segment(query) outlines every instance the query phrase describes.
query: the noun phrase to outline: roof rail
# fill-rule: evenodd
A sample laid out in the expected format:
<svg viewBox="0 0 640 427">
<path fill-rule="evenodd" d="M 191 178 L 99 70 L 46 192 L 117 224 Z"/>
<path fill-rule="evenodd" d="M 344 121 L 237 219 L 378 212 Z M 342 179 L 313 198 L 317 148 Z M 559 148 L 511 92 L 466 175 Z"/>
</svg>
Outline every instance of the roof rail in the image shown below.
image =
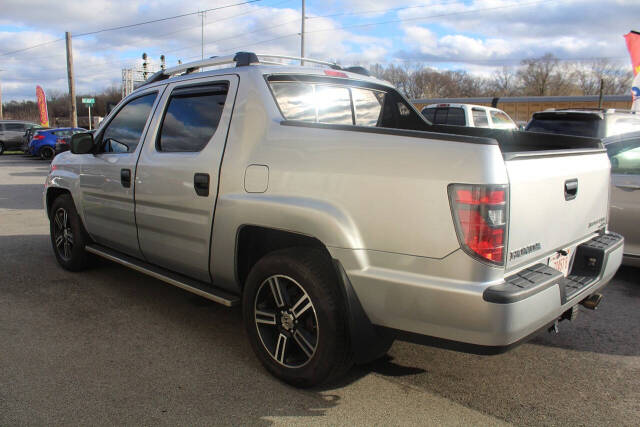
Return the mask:
<svg viewBox="0 0 640 427">
<path fill-rule="evenodd" d="M 238 52 L 232 55 L 216 56 L 201 60 L 178 65 L 167 69 L 158 71 L 149 77 L 141 86 L 144 86 L 159 81 L 165 80 L 172 76 L 180 73 L 189 74 L 196 71 L 201 68 L 231 64 L 235 63 L 237 67 L 250 65 L 256 63 L 275 65 L 283 65 L 273 61 L 261 61 L 258 57 L 281 59 L 297 60 L 329 66 L 333 69 L 343 69 L 339 64 L 314 59 L 283 55 L 259 54 L 251 52 Z"/>
</svg>

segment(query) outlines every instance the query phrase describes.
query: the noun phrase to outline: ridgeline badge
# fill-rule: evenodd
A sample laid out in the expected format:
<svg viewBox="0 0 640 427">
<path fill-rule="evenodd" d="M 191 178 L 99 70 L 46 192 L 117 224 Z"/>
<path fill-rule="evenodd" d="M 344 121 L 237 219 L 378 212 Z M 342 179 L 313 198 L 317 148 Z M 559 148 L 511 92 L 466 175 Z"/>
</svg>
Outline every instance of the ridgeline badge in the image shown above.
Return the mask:
<svg viewBox="0 0 640 427">
<path fill-rule="evenodd" d="M 510 262 L 512 260 L 539 250 L 541 249 L 541 243 L 537 242 L 537 243 L 518 249 L 510 252 L 509 254 L 509 258 Z"/>
</svg>

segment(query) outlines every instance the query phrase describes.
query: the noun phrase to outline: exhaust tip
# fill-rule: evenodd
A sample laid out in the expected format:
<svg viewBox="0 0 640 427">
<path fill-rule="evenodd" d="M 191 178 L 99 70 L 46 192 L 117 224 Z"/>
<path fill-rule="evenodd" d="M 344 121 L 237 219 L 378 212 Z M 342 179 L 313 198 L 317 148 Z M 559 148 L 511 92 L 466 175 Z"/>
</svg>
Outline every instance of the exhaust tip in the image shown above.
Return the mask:
<svg viewBox="0 0 640 427">
<path fill-rule="evenodd" d="M 581 302 L 580 304 L 586 308 L 591 310 L 595 310 L 601 301 L 603 297 L 603 295 L 598 293 L 591 295 Z"/>
</svg>

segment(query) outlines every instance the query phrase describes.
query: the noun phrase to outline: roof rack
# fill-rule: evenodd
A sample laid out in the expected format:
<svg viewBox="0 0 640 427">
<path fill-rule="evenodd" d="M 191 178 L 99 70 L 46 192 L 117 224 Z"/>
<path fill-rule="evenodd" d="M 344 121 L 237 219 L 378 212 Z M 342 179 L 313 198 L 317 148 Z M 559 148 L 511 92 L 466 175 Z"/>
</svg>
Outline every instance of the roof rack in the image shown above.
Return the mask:
<svg viewBox="0 0 640 427">
<path fill-rule="evenodd" d="M 155 82 L 164 80 L 179 73 L 188 74 L 192 73 L 202 68 L 216 66 L 231 64 L 235 63 L 237 67 L 246 66 L 259 63 L 273 65 L 282 65 L 280 62 L 260 60 L 259 57 L 278 59 L 299 60 L 305 62 L 327 65 L 333 69 L 342 70 L 341 66 L 335 63 L 308 58 L 283 55 L 262 54 L 258 54 L 251 52 L 238 52 L 232 55 L 220 56 L 215 56 L 198 61 L 182 64 L 156 72 L 147 79 L 141 86 L 144 86 Z M 360 67 L 349 67 L 346 71 L 359 72 L 352 70 L 362 68 Z"/>
</svg>

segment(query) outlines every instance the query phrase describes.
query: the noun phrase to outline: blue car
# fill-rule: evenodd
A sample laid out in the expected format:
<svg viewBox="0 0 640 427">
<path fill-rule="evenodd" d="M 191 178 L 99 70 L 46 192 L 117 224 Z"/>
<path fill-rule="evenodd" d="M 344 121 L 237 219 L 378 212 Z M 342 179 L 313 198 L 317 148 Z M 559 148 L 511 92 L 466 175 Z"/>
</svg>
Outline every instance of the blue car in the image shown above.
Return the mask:
<svg viewBox="0 0 640 427">
<path fill-rule="evenodd" d="M 70 138 L 74 133 L 86 132 L 86 130 L 81 128 L 54 128 L 56 129 L 37 130 L 34 134 L 28 146 L 28 153 L 33 156 L 37 156 L 44 160 L 51 160 L 55 155 L 56 142 L 62 138 Z"/>
</svg>

